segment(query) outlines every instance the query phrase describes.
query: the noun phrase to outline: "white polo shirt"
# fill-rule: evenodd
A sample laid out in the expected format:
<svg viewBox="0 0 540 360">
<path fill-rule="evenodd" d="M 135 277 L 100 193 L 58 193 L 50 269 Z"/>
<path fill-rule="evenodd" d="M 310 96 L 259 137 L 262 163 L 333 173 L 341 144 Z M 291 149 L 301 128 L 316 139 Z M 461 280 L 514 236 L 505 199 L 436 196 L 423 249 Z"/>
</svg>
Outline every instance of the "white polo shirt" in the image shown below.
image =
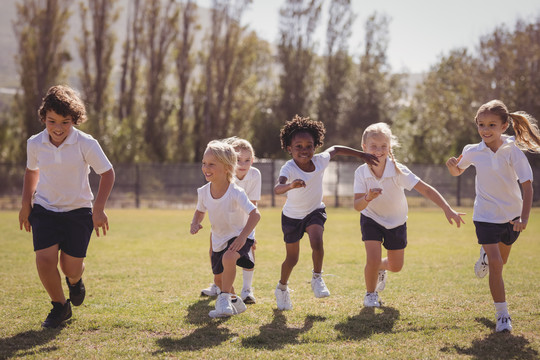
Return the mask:
<svg viewBox="0 0 540 360">
<path fill-rule="evenodd" d="M 72 126 L 71 132 L 58 148 L 50 142 L 49 135 L 46 129 L 28 139 L 27 144 L 27 169 L 32 170 L 39 170 L 39 179 L 36 190 L 34 202 L 49 210 L 57 212 L 64 212 L 85 207 L 91 208 L 93 197 L 88 178 L 91 166 L 98 175 L 112 169 L 112 165 L 104 153 L 99 144 L 93 137 Z"/>
<path fill-rule="evenodd" d="M 235 177 L 235 183 L 245 191 L 250 201 L 259 201 L 261 197 L 261 185 L 262 181 L 260 172 L 257 168 L 251 167 L 250 168 L 242 180 Z M 242 213 L 244 217 L 246 223 L 250 214 Z M 255 229 L 248 238 L 255 239 Z"/>
<path fill-rule="evenodd" d="M 226 192 L 220 199 L 214 199 L 211 194 L 210 189 L 211 183 L 208 183 L 197 189 L 198 197 L 197 210 L 201 212 L 207 212 L 211 226 L 212 248 L 214 252 L 218 252 L 226 248 L 228 240 L 239 235 L 247 224 L 244 215 L 251 213 L 256 207 L 249 199 L 244 190 L 232 182 Z M 252 238 L 250 233 L 249 238 Z"/>
<path fill-rule="evenodd" d="M 323 197 L 323 177 L 325 169 L 328 167 L 331 157 L 329 152 L 326 151 L 313 156 L 312 160 L 316 169 L 312 172 L 305 172 L 298 167 L 292 159 L 286 162 L 282 167 L 280 171 L 279 177 L 286 177 L 289 182 L 297 179 L 301 179 L 305 182 L 306 187 L 292 189 L 287 192 L 287 199 L 283 209 L 283 214 L 289 218 L 298 219 L 302 219 L 314 210 L 326 207 L 322 201 Z"/>
<path fill-rule="evenodd" d="M 514 137 L 503 135 L 503 143 L 495 153 L 483 142 L 464 146 L 463 156 L 457 166 L 461 169 L 465 169 L 472 165 L 476 167 L 476 176 L 475 183 L 476 196 L 474 205 L 473 220 L 500 224 L 505 223 L 521 215 L 523 201 L 518 181 L 522 183 L 533 180 L 533 174 L 529 163 L 523 152 L 516 146 Z"/>
<path fill-rule="evenodd" d="M 382 194 L 371 201 L 368 205 L 361 213 L 372 219 L 385 228 L 391 229 L 404 224 L 408 217 L 408 205 L 404 189 L 411 190 L 421 180 L 405 166 L 397 162 L 397 167 L 401 170 L 401 174 L 396 171 L 394 164 L 391 159 L 387 157 L 384 171 L 381 178 L 377 179 L 366 164 L 361 165 L 356 169 L 354 179 L 354 194 L 367 193 L 370 188 L 382 188 Z"/>
</svg>

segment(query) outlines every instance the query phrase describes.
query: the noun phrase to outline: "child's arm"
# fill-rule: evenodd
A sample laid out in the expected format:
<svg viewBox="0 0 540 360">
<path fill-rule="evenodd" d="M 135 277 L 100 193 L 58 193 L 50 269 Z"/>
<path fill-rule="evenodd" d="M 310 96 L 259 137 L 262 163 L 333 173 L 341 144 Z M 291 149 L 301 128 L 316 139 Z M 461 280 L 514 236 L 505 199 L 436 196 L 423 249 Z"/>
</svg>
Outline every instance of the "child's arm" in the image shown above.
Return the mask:
<svg viewBox="0 0 540 360">
<path fill-rule="evenodd" d="M 94 202 L 92 219 L 93 221 L 94 228 L 98 237 L 100 236 L 99 228 L 102 228 L 104 237 L 109 229 L 108 218 L 104 211 L 106 203 L 112 190 L 114 184 L 115 178 L 115 174 L 113 168 L 99 175 L 101 176 L 98 191 L 95 202 Z"/>
<path fill-rule="evenodd" d="M 190 227 L 190 233 L 192 234 L 196 234 L 202 227 L 201 223 L 204 219 L 205 213 L 198 210 L 196 210 L 193 217 Z"/>
<path fill-rule="evenodd" d="M 24 228 L 27 232 L 31 232 L 31 226 L 28 220 L 32 207 L 31 203 L 33 195 L 36 189 L 39 178 L 39 170 L 31 170 L 27 168 L 26 169 L 24 177 L 22 196 L 21 209 L 19 213 L 19 221 L 21 231 Z"/>
<path fill-rule="evenodd" d="M 414 186 L 414 189 L 440 207 L 444 212 L 450 224 L 453 224 L 452 220 L 454 220 L 458 228 L 460 227 L 461 223 L 465 223 L 461 217 L 461 215 L 465 215 L 465 213 L 458 213 L 452 209 L 446 201 L 442 196 L 436 189 L 421 180 Z"/>
<path fill-rule="evenodd" d="M 242 231 L 232 243 L 229 248 L 230 251 L 239 251 L 244 245 L 249 235 L 255 228 L 260 219 L 260 214 L 258 210 L 259 209 L 255 209 L 250 212 L 247 222 Z"/>
<path fill-rule="evenodd" d="M 355 193 L 354 198 L 354 209 L 358 211 L 361 211 L 365 209 L 372 200 L 376 198 L 383 193 L 381 188 L 372 188 L 374 189 L 369 189 L 367 193 Z"/>
<path fill-rule="evenodd" d="M 348 156 L 353 156 L 361 159 L 370 165 L 375 165 L 378 163 L 378 159 L 375 156 L 356 149 L 345 146 L 338 145 L 334 145 L 326 150 L 330 155 L 331 160 L 335 155 Z"/>
<path fill-rule="evenodd" d="M 532 182 L 530 180 L 521 184 L 522 186 L 523 201 L 522 210 L 520 218 L 514 221 L 510 221 L 511 224 L 513 224 L 513 231 L 521 231 L 525 230 L 528 222 L 531 206 L 532 208 L 533 192 Z"/>
<path fill-rule="evenodd" d="M 463 155 L 461 155 L 457 158 L 453 157 L 448 159 L 446 163 L 446 165 L 449 171 L 452 176 L 458 176 L 460 175 L 465 171 L 457 166 L 460 160 L 462 159 Z"/>
<path fill-rule="evenodd" d="M 278 180 L 278 184 L 276 184 L 274 188 L 274 194 L 279 195 L 283 194 L 292 189 L 301 187 L 305 187 L 306 185 L 304 181 L 300 179 L 297 179 L 287 184 L 287 178 L 283 176 L 280 176 Z"/>
</svg>

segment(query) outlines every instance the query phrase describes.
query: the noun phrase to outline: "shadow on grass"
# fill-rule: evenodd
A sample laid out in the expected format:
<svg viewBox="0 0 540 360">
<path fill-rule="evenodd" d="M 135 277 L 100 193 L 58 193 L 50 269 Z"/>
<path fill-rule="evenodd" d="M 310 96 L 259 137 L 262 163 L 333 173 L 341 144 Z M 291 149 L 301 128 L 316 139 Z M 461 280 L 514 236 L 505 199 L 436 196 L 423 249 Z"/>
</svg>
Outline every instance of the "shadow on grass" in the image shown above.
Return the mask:
<svg viewBox="0 0 540 360">
<path fill-rule="evenodd" d="M 38 331 L 34 330 L 31 330 L 20 333 L 10 337 L 0 339 L 0 359 L 6 359 L 12 357 L 19 351 L 26 350 L 26 353 L 16 355 L 19 356 L 36 355 L 57 350 L 57 347 L 49 347 L 37 350 L 32 350 L 36 347 L 38 347 L 48 343 L 56 338 L 62 329 L 61 327 L 56 329 L 42 329 Z"/>
<path fill-rule="evenodd" d="M 383 307 L 385 306 L 376 309 L 372 307 L 363 307 L 360 312 L 360 314 L 349 318 L 344 322 L 336 325 L 335 329 L 341 333 L 338 337 L 338 339 L 348 339 L 359 340 L 367 338 L 376 333 L 391 333 L 394 325 L 400 314 L 398 310 L 390 307 Z"/>
<path fill-rule="evenodd" d="M 225 328 L 219 328 L 219 325 L 229 318 L 213 319 L 208 316 L 209 311 L 214 308 L 209 305 L 211 298 L 204 298 L 193 304 L 188 307 L 187 312 L 186 319 L 188 323 L 201 326 L 185 337 L 178 339 L 170 337 L 164 337 L 157 340 L 156 343 L 161 349 L 153 353 L 155 355 L 160 354 L 165 352 L 194 351 L 218 346 L 224 342 L 238 335 Z"/>
<path fill-rule="evenodd" d="M 292 328 L 288 327 L 286 318 L 282 311 L 274 309 L 274 320 L 269 324 L 264 325 L 260 327 L 260 335 L 249 337 L 242 340 L 242 346 L 252 348 L 272 350 L 277 350 L 281 349 L 287 345 L 294 344 L 300 344 L 299 335 L 308 331 L 311 329 L 316 321 L 324 321 L 326 318 L 320 316 L 308 315 L 305 320 L 302 328 Z"/>
<path fill-rule="evenodd" d="M 441 349 L 442 352 L 451 352 L 455 351 L 459 354 L 471 356 L 474 359 L 521 359 L 525 360 L 530 359 L 538 359 L 539 355 L 537 351 L 529 347 L 530 342 L 522 336 L 515 336 L 508 332 L 498 333 L 494 332 L 482 339 L 473 340 L 470 347 L 466 348 L 455 345 L 450 348 L 446 347 Z M 496 324 L 486 318 L 476 318 L 475 320 L 493 331 Z"/>
</svg>

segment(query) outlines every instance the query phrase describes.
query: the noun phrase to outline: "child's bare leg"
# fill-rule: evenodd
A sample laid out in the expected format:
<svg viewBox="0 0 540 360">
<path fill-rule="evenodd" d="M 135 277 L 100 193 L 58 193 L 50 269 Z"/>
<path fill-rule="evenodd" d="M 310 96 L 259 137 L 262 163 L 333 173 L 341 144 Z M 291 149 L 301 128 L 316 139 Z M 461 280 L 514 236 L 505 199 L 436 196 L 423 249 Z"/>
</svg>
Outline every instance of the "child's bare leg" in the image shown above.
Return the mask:
<svg viewBox="0 0 540 360">
<path fill-rule="evenodd" d="M 375 292 L 378 276 L 378 272 L 381 268 L 381 253 L 382 255 L 381 241 L 369 240 L 364 242 L 366 253 L 366 264 L 364 270 L 365 279 L 366 287 L 366 291 L 370 293 Z"/>
<path fill-rule="evenodd" d="M 299 245 L 299 241 L 293 243 L 286 243 L 286 260 L 282 263 L 280 283 L 283 285 L 286 285 L 292 271 L 294 267 L 297 263 L 299 258 L 299 251 L 300 247 Z"/>
<path fill-rule="evenodd" d="M 313 272 L 316 273 L 321 273 L 322 271 L 324 255 L 323 236 L 323 232 L 324 230 L 322 226 L 314 224 L 307 227 L 306 231 L 309 237 L 312 250 Z"/>
<path fill-rule="evenodd" d="M 502 273 L 504 264 L 498 244 L 484 244 L 483 246 L 488 258 L 489 270 L 489 282 L 491 294 L 493 299 L 495 303 L 500 303 L 505 302 L 505 291 L 503 278 Z"/>
<path fill-rule="evenodd" d="M 240 254 L 236 251 L 234 252 L 229 250 L 223 255 L 222 262 L 224 270 L 222 274 L 222 288 L 221 286 L 222 292 L 229 293 L 233 294 L 234 292 L 233 285 L 236 274 L 236 261 L 240 258 Z"/>
<path fill-rule="evenodd" d="M 513 245 L 507 245 L 501 242 L 499 242 L 499 250 L 503 261 L 503 265 L 505 265 L 507 263 L 512 246 Z"/>
<path fill-rule="evenodd" d="M 398 272 L 402 269 L 404 262 L 404 249 L 397 250 L 388 250 L 386 258 L 382 259 L 380 267 L 380 270 L 387 270 L 393 272 Z"/>
<path fill-rule="evenodd" d="M 50 297 L 52 301 L 64 304 L 66 301 L 62 287 L 61 278 L 58 269 L 58 245 L 54 245 L 48 248 L 36 251 L 36 263 L 38 274 L 43 285 Z"/>
<path fill-rule="evenodd" d="M 72 285 L 77 283 L 81 278 L 84 271 L 84 258 L 79 258 L 73 257 L 61 251 L 60 256 L 60 266 L 63 273 L 67 276 L 69 281 Z"/>
</svg>

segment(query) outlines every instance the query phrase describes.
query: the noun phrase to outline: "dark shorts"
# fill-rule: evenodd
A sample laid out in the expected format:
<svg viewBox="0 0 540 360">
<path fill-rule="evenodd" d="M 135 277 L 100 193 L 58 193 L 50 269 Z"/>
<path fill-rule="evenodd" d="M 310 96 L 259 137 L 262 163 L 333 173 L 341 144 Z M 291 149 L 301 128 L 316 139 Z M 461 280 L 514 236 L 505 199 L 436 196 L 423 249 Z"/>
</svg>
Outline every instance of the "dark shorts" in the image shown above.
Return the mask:
<svg viewBox="0 0 540 360">
<path fill-rule="evenodd" d="M 34 251 L 45 249 L 57 244 L 60 250 L 73 257 L 82 258 L 86 257 L 87 250 L 92 232 L 94 230 L 92 218 L 92 208 L 81 208 L 66 212 L 56 212 L 48 210 L 39 205 L 35 204 L 30 214 L 29 219 L 32 228 Z"/>
<path fill-rule="evenodd" d="M 302 219 L 296 219 L 290 218 L 286 216 L 282 213 L 282 230 L 284 235 L 284 239 L 285 243 L 294 243 L 299 241 L 303 236 L 305 232 L 307 227 L 314 224 L 319 225 L 324 228 L 324 225 L 327 219 L 327 215 L 324 208 L 320 208 L 313 211 L 306 216 Z"/>
<path fill-rule="evenodd" d="M 474 221 L 477 236 L 479 244 L 495 244 L 501 242 L 507 245 L 512 245 L 516 241 L 520 234 L 521 233 L 517 231 L 513 231 L 513 226 L 510 222 L 501 224 Z M 512 220 L 520 219 L 518 217 Z"/>
<path fill-rule="evenodd" d="M 400 250 L 406 248 L 407 244 L 407 228 L 406 223 L 397 227 L 391 229 L 387 229 L 372 219 L 362 214 L 361 213 L 360 221 L 362 237 L 362 241 L 370 240 L 381 241 L 385 249 L 390 250 Z"/>
<path fill-rule="evenodd" d="M 240 258 L 237 261 L 237 265 L 243 268 L 248 269 L 254 269 L 254 264 L 253 259 L 250 255 L 250 250 L 254 243 L 254 240 L 247 238 L 246 242 L 242 248 L 237 252 L 240 254 Z M 224 250 L 217 252 L 212 252 L 211 260 L 212 270 L 213 274 L 217 275 L 222 273 L 224 269 L 222 262 L 222 258 L 225 253 L 236 238 L 236 236 L 228 241 L 226 248 Z"/>
</svg>

